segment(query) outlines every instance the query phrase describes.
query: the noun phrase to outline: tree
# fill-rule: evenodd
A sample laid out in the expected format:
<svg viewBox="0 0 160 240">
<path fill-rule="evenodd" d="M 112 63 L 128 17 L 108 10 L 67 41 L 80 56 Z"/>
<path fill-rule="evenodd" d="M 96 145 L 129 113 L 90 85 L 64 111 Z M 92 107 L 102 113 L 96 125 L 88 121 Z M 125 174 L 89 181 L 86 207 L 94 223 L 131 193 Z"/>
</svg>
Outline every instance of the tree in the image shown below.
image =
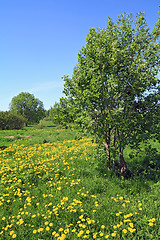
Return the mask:
<svg viewBox="0 0 160 240">
<path fill-rule="evenodd" d="M 29 123 L 35 123 L 42 119 L 45 115 L 45 111 L 43 105 L 43 103 L 38 99 L 33 96 L 35 95 L 26 92 L 22 92 L 16 96 L 12 98 L 12 100 L 10 104 L 10 111 L 21 115 L 26 118 L 28 124 Z"/>
<path fill-rule="evenodd" d="M 142 12 L 138 13 L 135 22 L 132 18 L 132 14 L 121 14 L 115 24 L 111 18 L 108 18 L 108 23 L 106 29 L 97 29 L 91 28 L 86 40 L 86 46 L 82 48 L 78 55 L 78 63 L 74 69 L 72 77 L 64 76 L 64 92 L 66 96 L 72 98 L 76 105 L 80 107 L 84 117 L 86 115 L 89 121 L 90 130 L 92 129 L 98 140 L 104 144 L 107 154 L 107 169 L 110 170 L 110 164 L 111 152 L 113 157 L 113 168 L 115 164 L 115 158 L 118 154 L 120 161 L 120 166 L 121 172 L 126 171 L 127 165 L 123 156 L 123 152 L 126 145 L 137 146 L 143 140 L 149 137 L 152 129 L 157 124 L 156 110 L 159 97 L 159 85 L 160 81 L 157 77 L 160 65 L 160 44 L 159 40 L 160 32 L 160 16 L 152 32 L 147 25 L 144 15 Z M 155 123 L 152 126 L 151 122 Z M 84 124 L 85 128 L 88 125 Z"/>
<path fill-rule="evenodd" d="M 55 124 L 62 124 L 63 126 L 67 126 L 68 124 L 72 124 L 74 121 L 74 110 L 73 105 L 70 100 L 71 99 L 63 98 L 64 97 L 60 98 L 60 102 L 59 103 L 55 102 L 54 106 L 50 109 L 49 114 L 50 119 L 52 119 L 53 120 Z"/>
</svg>

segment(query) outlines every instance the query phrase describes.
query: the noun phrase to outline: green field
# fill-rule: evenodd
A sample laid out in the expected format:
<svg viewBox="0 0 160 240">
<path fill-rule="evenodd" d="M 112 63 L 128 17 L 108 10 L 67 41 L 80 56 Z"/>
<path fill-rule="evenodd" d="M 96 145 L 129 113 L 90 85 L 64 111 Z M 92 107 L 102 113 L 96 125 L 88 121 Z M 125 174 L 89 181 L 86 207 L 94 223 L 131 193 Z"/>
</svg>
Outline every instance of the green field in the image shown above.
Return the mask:
<svg viewBox="0 0 160 240">
<path fill-rule="evenodd" d="M 131 152 L 129 148 L 125 150 L 125 157 L 129 167 L 133 174 L 131 178 L 127 179 L 117 176 L 111 172 L 109 174 L 104 170 L 103 161 L 100 164 L 96 149 L 97 144 L 92 141 L 92 137 L 80 137 L 75 130 L 58 129 L 49 122 L 45 126 L 27 127 L 22 130 L 0 131 L 0 163 L 1 167 L 0 174 L 0 239 L 8 240 L 9 239 L 27 240 L 42 239 L 66 239 L 70 240 L 85 239 L 136 239 L 160 239 L 160 204 L 159 155 L 148 146 L 147 150 L 142 144 L 142 148 L 137 155 L 135 154 L 132 159 L 128 157 Z M 160 145 L 154 141 L 150 144 L 158 149 Z"/>
</svg>

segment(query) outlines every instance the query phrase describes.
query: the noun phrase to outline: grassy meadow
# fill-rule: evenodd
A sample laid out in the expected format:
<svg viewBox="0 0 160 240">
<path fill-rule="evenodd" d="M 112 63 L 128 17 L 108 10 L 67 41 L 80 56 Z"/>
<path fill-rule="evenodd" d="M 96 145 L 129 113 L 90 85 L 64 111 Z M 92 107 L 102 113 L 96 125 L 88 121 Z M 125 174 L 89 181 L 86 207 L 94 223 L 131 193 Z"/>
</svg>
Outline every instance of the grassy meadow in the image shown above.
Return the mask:
<svg viewBox="0 0 160 240">
<path fill-rule="evenodd" d="M 160 201 L 159 158 L 153 149 L 142 147 L 141 151 L 133 156 L 134 157 L 129 159 L 130 149 L 126 149 L 125 156 L 129 166 L 134 173 L 132 177 L 128 179 L 116 176 L 103 170 L 103 162 L 99 164 L 99 158 L 96 151 L 96 143 L 92 142 L 92 137 L 78 137 L 76 130 L 62 129 L 58 129 L 51 122 L 46 122 L 46 126 L 27 127 L 22 130 L 16 130 L 0 131 L 0 235 L 0 239 L 8 240 L 11 239 L 26 240 L 45 239 L 69 240 L 86 239 L 113 239 L 117 240 L 122 239 L 146 239 L 160 239 Z M 155 148 L 159 149 L 159 143 L 152 141 L 151 145 Z M 149 169 L 145 168 L 146 161 L 149 165 Z"/>
</svg>

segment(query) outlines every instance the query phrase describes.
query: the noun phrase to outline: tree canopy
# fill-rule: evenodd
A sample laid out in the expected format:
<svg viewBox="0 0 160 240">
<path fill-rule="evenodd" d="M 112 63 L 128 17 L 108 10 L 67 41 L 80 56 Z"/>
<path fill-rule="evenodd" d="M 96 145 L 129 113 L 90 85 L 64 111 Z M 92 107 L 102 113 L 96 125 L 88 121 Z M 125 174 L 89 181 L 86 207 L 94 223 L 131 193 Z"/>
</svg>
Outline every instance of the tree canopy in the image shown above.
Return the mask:
<svg viewBox="0 0 160 240">
<path fill-rule="evenodd" d="M 26 92 L 22 92 L 16 96 L 12 98 L 12 100 L 10 104 L 10 111 L 21 115 L 26 118 L 28 124 L 29 123 L 35 123 L 42 119 L 44 117 L 45 113 L 44 107 L 42 101 L 41 101 L 37 98 L 34 97 L 34 95 Z"/>
<path fill-rule="evenodd" d="M 160 33 L 160 17 L 155 25 L 154 29 L 150 30 L 146 22 L 144 13 L 139 12 L 134 22 L 132 14 L 121 14 L 115 22 L 109 17 L 106 29 L 99 29 L 91 28 L 86 39 L 86 46 L 81 49 L 78 55 L 78 64 L 74 67 L 72 78 L 68 76 L 64 76 L 64 92 L 67 97 L 71 98 L 80 109 L 85 123 L 87 117 L 88 124 L 83 124 L 86 128 L 90 127 L 89 130 L 94 132 L 98 140 L 104 144 L 107 154 L 107 160 L 106 167 L 110 170 L 110 159 L 112 153 L 113 159 L 113 168 L 115 163 L 115 157 L 119 156 L 120 161 L 119 165 L 122 172 L 126 170 L 127 166 L 123 156 L 123 152 L 126 145 L 137 146 L 143 140 L 147 139 L 155 130 L 158 125 L 158 119 L 159 113 L 158 106 L 160 85 L 160 81 L 157 76 L 160 69 L 160 43 L 159 39 Z"/>
</svg>

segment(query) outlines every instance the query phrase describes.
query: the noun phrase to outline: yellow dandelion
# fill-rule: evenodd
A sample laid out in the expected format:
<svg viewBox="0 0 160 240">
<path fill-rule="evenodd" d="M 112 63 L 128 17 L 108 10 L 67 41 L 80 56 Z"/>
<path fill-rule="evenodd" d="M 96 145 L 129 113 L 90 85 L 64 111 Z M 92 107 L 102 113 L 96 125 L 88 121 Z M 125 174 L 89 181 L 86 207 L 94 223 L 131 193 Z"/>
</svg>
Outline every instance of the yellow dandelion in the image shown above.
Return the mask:
<svg viewBox="0 0 160 240">
<path fill-rule="evenodd" d="M 109 237 L 109 235 L 106 235 L 105 238 L 108 239 Z"/>
<path fill-rule="evenodd" d="M 10 235 L 13 235 L 14 231 L 12 230 L 10 233 Z"/>
<path fill-rule="evenodd" d="M 135 227 L 134 229 L 133 229 L 129 227 L 128 230 L 132 233 L 136 231 Z"/>
<path fill-rule="evenodd" d="M 157 219 L 153 218 L 149 220 L 151 222 L 155 222 L 156 220 Z"/>
<path fill-rule="evenodd" d="M 129 225 L 132 229 L 134 227 L 132 222 L 130 222 Z"/>
<path fill-rule="evenodd" d="M 114 233 L 110 234 L 114 237 L 116 236 L 116 232 L 112 232 Z"/>
<path fill-rule="evenodd" d="M 64 232 L 66 235 L 69 231 L 69 229 L 65 229 Z"/>
<path fill-rule="evenodd" d="M 62 232 L 63 230 L 63 228 L 60 228 L 59 231 Z"/>
<path fill-rule="evenodd" d="M 62 234 L 60 238 L 59 236 L 59 240 L 64 240 L 66 236 L 65 234 Z"/>
<path fill-rule="evenodd" d="M 149 226 L 153 226 L 153 222 L 149 222 Z"/>
<path fill-rule="evenodd" d="M 127 232 L 127 230 L 126 229 L 121 230 L 124 231 L 122 232 L 126 234 Z"/>
</svg>

